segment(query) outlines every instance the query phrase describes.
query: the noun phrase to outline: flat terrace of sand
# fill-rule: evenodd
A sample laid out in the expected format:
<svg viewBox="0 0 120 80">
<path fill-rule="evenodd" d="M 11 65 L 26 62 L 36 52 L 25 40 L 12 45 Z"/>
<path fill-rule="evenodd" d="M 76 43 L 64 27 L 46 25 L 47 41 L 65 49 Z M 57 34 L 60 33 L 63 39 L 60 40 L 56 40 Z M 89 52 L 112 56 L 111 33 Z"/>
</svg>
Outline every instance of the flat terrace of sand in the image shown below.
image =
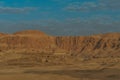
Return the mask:
<svg viewBox="0 0 120 80">
<path fill-rule="evenodd" d="M 49 66 L 33 67 L 21 67 L 11 66 L 1 67 L 0 72 L 0 80 L 120 80 L 120 65 L 108 66 L 109 65 L 101 66 L 97 64 L 82 64 L 80 65 L 76 65 L 60 66 Z"/>
</svg>

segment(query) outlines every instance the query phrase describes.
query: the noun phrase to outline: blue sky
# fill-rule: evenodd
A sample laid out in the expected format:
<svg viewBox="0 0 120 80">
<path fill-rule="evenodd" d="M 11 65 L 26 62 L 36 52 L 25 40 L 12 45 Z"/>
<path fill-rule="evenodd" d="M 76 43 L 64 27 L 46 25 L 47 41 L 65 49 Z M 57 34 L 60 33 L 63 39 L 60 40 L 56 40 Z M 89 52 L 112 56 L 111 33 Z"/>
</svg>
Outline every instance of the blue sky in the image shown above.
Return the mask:
<svg viewBox="0 0 120 80">
<path fill-rule="evenodd" d="M 120 0 L 0 0 L 0 32 L 11 33 L 21 30 L 35 29 L 44 31 L 45 32 L 52 35 L 86 35 L 102 33 L 113 32 L 120 32 Z"/>
</svg>

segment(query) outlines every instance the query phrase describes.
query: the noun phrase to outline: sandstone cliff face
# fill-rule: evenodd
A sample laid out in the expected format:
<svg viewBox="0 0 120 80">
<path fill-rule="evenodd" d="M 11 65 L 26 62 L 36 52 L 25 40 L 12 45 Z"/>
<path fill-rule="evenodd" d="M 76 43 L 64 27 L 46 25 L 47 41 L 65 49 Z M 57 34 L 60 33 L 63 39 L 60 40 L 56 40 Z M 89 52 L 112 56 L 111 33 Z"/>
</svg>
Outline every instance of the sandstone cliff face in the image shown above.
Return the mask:
<svg viewBox="0 0 120 80">
<path fill-rule="evenodd" d="M 41 51 L 53 51 L 58 50 L 58 53 L 60 49 L 61 50 L 68 52 L 73 52 L 80 53 L 87 52 L 91 52 L 108 51 L 113 50 L 115 51 L 120 50 L 120 33 L 116 33 L 106 34 L 90 36 L 80 36 L 82 37 L 78 36 L 75 37 L 71 36 L 60 36 L 56 37 L 47 35 L 42 32 L 38 31 L 37 31 L 27 30 L 29 31 L 24 31 L 15 33 L 13 34 L 7 35 L 3 35 L 1 36 L 0 34 L 0 48 L 1 52 L 3 50 L 8 50 L 13 49 L 11 50 L 24 49 L 29 50 L 33 49 L 33 50 L 35 49 Z"/>
<path fill-rule="evenodd" d="M 18 32 L 14 34 L 9 35 L 2 37 L 0 37 L 0 50 L 7 50 L 14 49 L 12 50 L 19 49 L 29 49 L 27 50 L 32 49 L 46 50 L 51 48 L 51 44 L 54 44 L 54 38 L 50 36 L 46 36 L 48 35 L 41 33 L 43 32 L 37 31 L 21 31 L 23 32 Z"/>
<path fill-rule="evenodd" d="M 9 34 L 1 33 L 0 32 L 0 37 L 3 37 L 8 35 Z"/>
<path fill-rule="evenodd" d="M 0 64 L 7 66 L 10 65 L 26 66 L 43 65 L 48 65 L 73 64 L 81 64 L 80 62 L 88 61 L 96 59 L 95 62 L 102 63 L 110 61 L 114 61 L 113 59 L 114 57 L 115 61 L 120 61 L 120 33 L 114 33 L 104 34 L 89 36 L 51 36 L 47 35 L 42 32 L 34 30 L 26 30 L 28 31 L 23 31 L 17 32 L 13 34 L 5 34 L 1 33 L 0 36 Z M 103 59 L 106 58 L 105 60 Z"/>
<path fill-rule="evenodd" d="M 61 48 L 65 49 L 69 51 L 76 51 L 81 52 L 85 51 L 89 52 L 89 51 L 104 50 L 115 50 L 120 49 L 120 36 L 113 35 L 113 37 L 109 36 L 111 37 L 107 36 L 109 37 L 105 36 L 107 37 L 99 36 L 95 36 L 81 37 L 56 37 L 56 45 Z"/>
</svg>

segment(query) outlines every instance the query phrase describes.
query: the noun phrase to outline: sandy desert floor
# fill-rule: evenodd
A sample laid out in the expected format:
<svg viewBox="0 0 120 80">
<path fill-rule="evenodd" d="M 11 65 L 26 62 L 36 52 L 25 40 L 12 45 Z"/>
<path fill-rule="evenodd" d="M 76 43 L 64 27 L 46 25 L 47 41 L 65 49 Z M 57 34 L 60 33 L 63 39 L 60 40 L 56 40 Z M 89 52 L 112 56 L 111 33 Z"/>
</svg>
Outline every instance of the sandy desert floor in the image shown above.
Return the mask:
<svg viewBox="0 0 120 80">
<path fill-rule="evenodd" d="M 46 66 L 40 67 L 28 67 L 30 68 L 22 67 L 1 67 L 0 72 L 0 80 L 120 80 L 120 72 L 119 65 L 111 67 L 100 68 L 100 66 L 89 65 L 89 69 L 87 63 L 86 65 L 76 65 L 72 66 L 74 65 L 64 66 L 48 66 L 44 67 Z M 87 67 L 82 67 L 85 66 Z"/>
</svg>

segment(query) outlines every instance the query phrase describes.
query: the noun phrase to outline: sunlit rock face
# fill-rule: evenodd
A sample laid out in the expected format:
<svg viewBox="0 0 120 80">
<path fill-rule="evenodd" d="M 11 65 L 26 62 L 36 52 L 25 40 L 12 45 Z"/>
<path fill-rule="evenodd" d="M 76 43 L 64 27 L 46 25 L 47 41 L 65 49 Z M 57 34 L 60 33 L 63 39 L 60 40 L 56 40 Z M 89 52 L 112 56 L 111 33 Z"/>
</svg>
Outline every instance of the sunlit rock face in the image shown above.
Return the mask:
<svg viewBox="0 0 120 80">
<path fill-rule="evenodd" d="M 13 34 L 5 34 L 1 33 L 0 36 L 0 50 L 16 50 L 20 49 L 33 50 L 38 50 L 42 52 L 43 51 L 50 52 L 55 51 L 59 52 L 59 50 L 63 52 L 63 51 L 66 52 L 71 53 L 69 52 L 82 53 L 90 53 L 88 54 L 99 53 L 101 51 L 105 53 L 112 51 L 116 51 L 120 50 L 120 33 L 113 33 L 103 34 L 88 36 L 52 36 L 48 35 L 43 32 L 35 30 L 26 30 L 28 31 L 23 31 L 17 32 Z"/>
</svg>

